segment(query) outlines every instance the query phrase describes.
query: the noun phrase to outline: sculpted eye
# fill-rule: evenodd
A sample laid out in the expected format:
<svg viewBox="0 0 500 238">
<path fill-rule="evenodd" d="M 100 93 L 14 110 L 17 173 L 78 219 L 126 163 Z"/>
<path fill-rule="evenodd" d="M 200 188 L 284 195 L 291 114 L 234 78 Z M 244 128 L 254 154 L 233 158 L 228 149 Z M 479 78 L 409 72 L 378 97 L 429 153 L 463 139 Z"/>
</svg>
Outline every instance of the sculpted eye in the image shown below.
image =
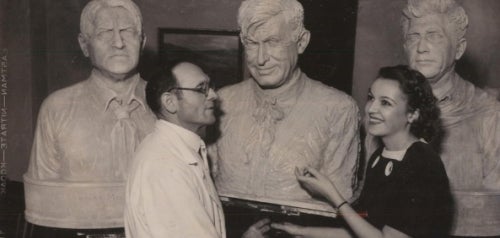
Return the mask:
<svg viewBox="0 0 500 238">
<path fill-rule="evenodd" d="M 258 43 L 255 41 L 249 39 L 245 39 L 244 42 L 245 46 L 250 47 L 257 47 Z"/>
<path fill-rule="evenodd" d="M 406 39 L 406 43 L 410 43 L 409 44 L 417 42 L 420 38 L 420 35 L 418 34 L 407 34 L 405 41 Z"/>
<path fill-rule="evenodd" d="M 129 33 L 135 33 L 136 31 L 136 29 L 131 27 L 123 29 L 121 29 L 120 32 Z"/>
<path fill-rule="evenodd" d="M 444 37 L 441 33 L 435 32 L 430 32 L 432 33 L 428 33 L 426 37 L 427 39 L 428 40 L 432 42 L 436 42 L 440 40 Z"/>
<path fill-rule="evenodd" d="M 131 38 L 136 36 L 136 32 L 135 28 L 129 27 L 130 28 L 121 29 L 120 31 L 120 35 L 123 37 Z"/>
<path fill-rule="evenodd" d="M 112 38 L 113 32 L 113 30 L 111 29 L 103 29 L 99 31 L 98 30 L 97 36 L 102 39 L 108 39 Z"/>
<path fill-rule="evenodd" d="M 266 42 L 269 46 L 274 47 L 279 46 L 281 42 L 280 40 L 275 38 L 272 38 L 266 41 Z"/>
</svg>

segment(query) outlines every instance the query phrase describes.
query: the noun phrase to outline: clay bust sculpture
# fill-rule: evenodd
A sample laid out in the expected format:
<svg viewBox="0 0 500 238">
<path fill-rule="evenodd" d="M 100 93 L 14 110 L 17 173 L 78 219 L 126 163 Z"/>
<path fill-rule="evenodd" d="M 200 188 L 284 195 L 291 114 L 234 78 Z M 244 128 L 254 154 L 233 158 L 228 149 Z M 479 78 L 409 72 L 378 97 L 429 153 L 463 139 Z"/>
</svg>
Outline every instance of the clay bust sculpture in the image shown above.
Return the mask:
<svg viewBox="0 0 500 238">
<path fill-rule="evenodd" d="M 155 118 L 145 102 L 144 90 L 146 82 L 140 78 L 137 69 L 139 57 L 145 41 L 142 29 L 142 16 L 137 6 L 130 0 L 93 0 L 86 5 L 81 15 L 79 42 L 84 55 L 90 58 L 93 68 L 88 79 L 53 93 L 44 101 L 40 110 L 28 171 L 24 176 L 26 200 L 26 219 L 31 223 L 43 226 L 65 228 L 98 228 L 123 227 L 124 187 L 130 161 L 137 146 L 144 136 L 152 130 Z"/>
<path fill-rule="evenodd" d="M 248 0 L 241 3 L 238 16 L 238 23 L 241 30 L 240 37 L 244 47 L 250 78 L 222 89 L 218 92 L 223 113 L 219 127 L 221 135 L 210 149 L 210 154 L 214 164 L 215 182 L 220 194 L 239 194 L 250 197 L 273 198 L 290 201 L 312 201 L 311 196 L 304 191 L 296 180 L 293 172 L 296 166 L 308 165 L 319 169 L 329 176 L 339 182 L 339 189 L 346 198 L 351 198 L 356 183 L 355 172 L 357 167 L 359 142 L 358 133 L 358 124 L 359 110 L 351 97 L 338 90 L 311 79 L 303 73 L 297 64 L 299 55 L 305 51 L 310 39 L 310 32 L 303 27 L 303 7 L 296 0 Z"/>
<path fill-rule="evenodd" d="M 419 71 L 425 76 L 430 83 L 434 94 L 437 98 L 445 133 L 441 145 L 441 156 L 447 172 L 455 202 L 455 218 L 451 234 L 461 236 L 473 236 L 480 235 L 485 236 L 500 235 L 499 217 L 500 199 L 500 102 L 485 92 L 459 76 L 455 71 L 455 64 L 464 54 L 466 47 L 465 33 L 468 26 L 468 18 L 464 9 L 453 0 L 410 0 L 402 13 L 402 25 L 405 42 L 404 48 L 410 67 Z"/>
</svg>

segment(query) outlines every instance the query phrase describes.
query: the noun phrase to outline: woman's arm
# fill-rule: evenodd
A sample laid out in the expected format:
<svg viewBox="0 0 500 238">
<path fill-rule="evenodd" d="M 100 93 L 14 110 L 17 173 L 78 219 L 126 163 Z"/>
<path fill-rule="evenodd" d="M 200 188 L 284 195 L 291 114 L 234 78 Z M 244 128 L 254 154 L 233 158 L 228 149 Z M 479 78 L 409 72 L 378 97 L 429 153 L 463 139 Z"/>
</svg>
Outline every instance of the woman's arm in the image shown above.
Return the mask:
<svg viewBox="0 0 500 238">
<path fill-rule="evenodd" d="M 344 203 L 345 201 L 338 191 L 333 183 L 324 175 L 320 173 L 315 169 L 310 167 L 307 167 L 302 169 L 296 169 L 295 173 L 299 182 L 309 191 L 314 194 L 320 195 L 326 198 L 334 207 L 338 208 L 340 213 L 353 231 L 358 237 L 375 238 L 382 237 L 405 238 L 409 236 L 389 226 L 384 226 L 382 230 L 377 229 L 358 214 L 348 203 Z"/>
<path fill-rule="evenodd" d="M 340 213 L 353 231 L 358 237 L 363 238 L 406 238 L 411 237 L 391 227 L 386 225 L 380 230 L 375 227 L 359 215 L 349 204 L 344 204 L 346 205 L 341 206 L 339 210 Z"/>
<path fill-rule="evenodd" d="M 272 228 L 284 231 L 296 237 L 311 238 L 352 238 L 353 236 L 346 230 L 342 228 L 320 227 L 305 227 L 288 223 L 272 223 L 271 226 Z"/>
</svg>

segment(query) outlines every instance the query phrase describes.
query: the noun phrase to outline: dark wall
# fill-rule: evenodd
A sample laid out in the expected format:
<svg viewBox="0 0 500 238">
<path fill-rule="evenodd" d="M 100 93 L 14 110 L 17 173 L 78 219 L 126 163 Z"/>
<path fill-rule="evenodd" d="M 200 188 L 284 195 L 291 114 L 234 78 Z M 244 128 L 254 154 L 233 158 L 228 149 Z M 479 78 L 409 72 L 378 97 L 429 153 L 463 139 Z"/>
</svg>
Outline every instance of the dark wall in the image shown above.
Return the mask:
<svg viewBox="0 0 500 238">
<path fill-rule="evenodd" d="M 46 49 L 45 49 L 47 61 L 45 66 L 47 75 L 47 88 L 46 95 L 56 90 L 85 79 L 89 74 L 91 68 L 89 62 L 82 54 L 78 42 L 77 37 L 79 33 L 79 20 L 81 11 L 88 1 L 86 0 L 71 0 L 67 1 L 49 0 L 45 0 L 46 4 Z"/>
<path fill-rule="evenodd" d="M 3 177 L 6 168 L 7 175 L 11 179 L 20 180 L 22 174 L 26 169 L 32 137 L 32 127 L 33 123 L 32 116 L 32 78 L 34 78 L 30 70 L 31 66 L 31 52 L 32 48 L 30 40 L 30 0 L 20 0 L 18 1 L 2 1 L 0 20 L 1 33 L 0 53 L 2 68 L 2 81 L 0 85 L 0 109 L 0 149 L 0 160 L 7 163 L 1 165 Z M 4 182 L 2 176 L 2 187 Z M 6 70 L 6 78 L 4 74 Z"/>
<path fill-rule="evenodd" d="M 399 23 L 401 10 L 406 3 L 406 0 L 359 0 L 358 19 L 356 34 L 356 44 L 352 94 L 360 107 L 364 107 L 368 88 L 380 67 L 398 64 L 406 64 L 402 46 L 402 35 Z M 468 43 L 466 52 L 457 65 L 457 71 L 466 79 L 481 87 L 500 87 L 500 81 L 498 77 L 500 73 L 500 56 L 498 52 L 500 48 L 500 17 L 498 13 L 500 9 L 500 1 L 494 0 L 460 0 L 469 17 L 469 28 L 466 36 Z"/>
<path fill-rule="evenodd" d="M 354 58 L 354 42 L 355 37 L 357 0 L 339 0 L 335 1 L 327 0 L 299 0 L 303 5 L 305 13 L 305 26 L 311 33 L 311 42 L 299 61 L 302 70 L 310 77 L 323 82 L 328 85 L 333 86 L 350 94 L 352 86 L 352 77 Z"/>
</svg>

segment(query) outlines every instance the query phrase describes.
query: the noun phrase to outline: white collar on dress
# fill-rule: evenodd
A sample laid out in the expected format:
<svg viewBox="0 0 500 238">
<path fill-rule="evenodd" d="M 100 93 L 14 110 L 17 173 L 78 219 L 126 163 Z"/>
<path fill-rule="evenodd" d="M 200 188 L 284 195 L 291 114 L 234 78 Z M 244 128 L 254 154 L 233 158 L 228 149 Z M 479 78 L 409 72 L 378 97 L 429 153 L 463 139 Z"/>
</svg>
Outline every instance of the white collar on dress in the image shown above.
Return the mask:
<svg viewBox="0 0 500 238">
<path fill-rule="evenodd" d="M 402 150 L 394 151 L 387 150 L 385 147 L 382 152 L 382 156 L 385 158 L 391 159 L 399 161 L 402 161 L 405 154 L 406 154 L 407 148 Z"/>
<path fill-rule="evenodd" d="M 384 148 L 381 155 L 385 158 L 391 159 L 399 161 L 402 161 L 406 152 L 411 145 L 413 145 L 416 141 L 407 146 L 405 149 L 401 150 L 394 151 L 388 150 L 384 147 Z M 427 144 L 427 142 L 422 138 L 418 140 L 419 141 Z"/>
</svg>

